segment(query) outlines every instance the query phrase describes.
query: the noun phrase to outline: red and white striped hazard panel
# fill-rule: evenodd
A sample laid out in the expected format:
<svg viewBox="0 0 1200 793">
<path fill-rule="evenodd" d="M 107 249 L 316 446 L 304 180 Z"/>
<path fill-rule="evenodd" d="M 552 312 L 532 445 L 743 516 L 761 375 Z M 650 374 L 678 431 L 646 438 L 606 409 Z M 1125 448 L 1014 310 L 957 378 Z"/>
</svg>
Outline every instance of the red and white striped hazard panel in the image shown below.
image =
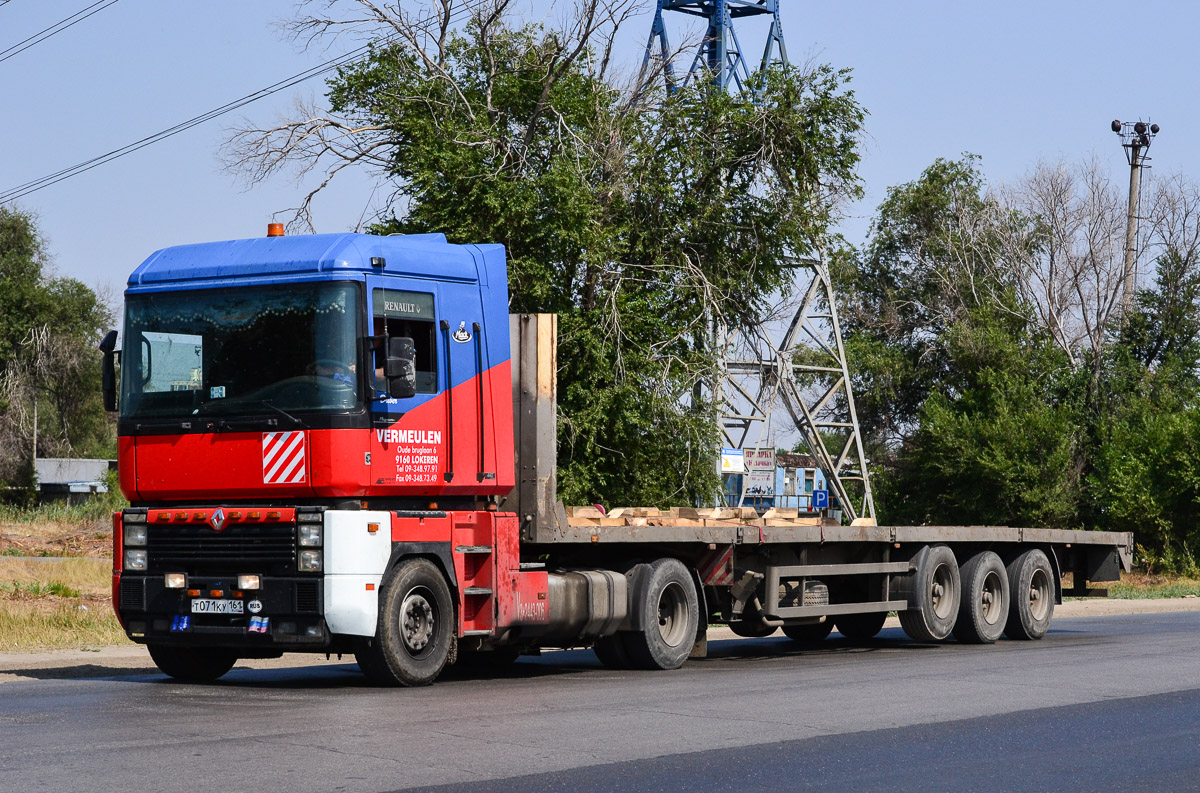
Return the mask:
<svg viewBox="0 0 1200 793">
<path fill-rule="evenodd" d="M 301 431 L 262 433 L 263 484 L 295 484 L 307 482 L 307 475 L 305 460 L 306 453 L 305 433 Z"/>
</svg>

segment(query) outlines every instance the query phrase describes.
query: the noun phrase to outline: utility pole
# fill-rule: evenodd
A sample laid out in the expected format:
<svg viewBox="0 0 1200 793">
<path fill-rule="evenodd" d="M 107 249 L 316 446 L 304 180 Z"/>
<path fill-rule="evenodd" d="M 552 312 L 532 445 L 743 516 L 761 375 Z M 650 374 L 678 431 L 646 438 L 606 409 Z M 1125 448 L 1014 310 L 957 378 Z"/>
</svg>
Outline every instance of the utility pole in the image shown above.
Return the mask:
<svg viewBox="0 0 1200 793">
<path fill-rule="evenodd" d="M 1120 137 L 1130 166 L 1130 175 L 1123 271 L 1121 314 L 1122 318 L 1128 315 L 1132 307 L 1136 276 L 1137 241 L 1140 197 L 1140 172 L 1149 162 L 1148 149 L 1160 128 L 1158 124 L 1148 124 L 1142 121 L 1128 122 L 1112 120 L 1111 130 Z"/>
</svg>

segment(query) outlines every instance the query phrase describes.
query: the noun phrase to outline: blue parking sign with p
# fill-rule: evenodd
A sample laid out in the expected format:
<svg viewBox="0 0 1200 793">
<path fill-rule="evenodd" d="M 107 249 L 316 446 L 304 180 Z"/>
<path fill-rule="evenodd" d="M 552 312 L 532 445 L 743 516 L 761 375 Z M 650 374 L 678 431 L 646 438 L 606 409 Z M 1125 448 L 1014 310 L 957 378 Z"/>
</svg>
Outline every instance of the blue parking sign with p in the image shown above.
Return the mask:
<svg viewBox="0 0 1200 793">
<path fill-rule="evenodd" d="M 814 490 L 812 493 L 812 503 L 814 509 L 826 509 L 829 507 L 827 490 Z"/>
</svg>

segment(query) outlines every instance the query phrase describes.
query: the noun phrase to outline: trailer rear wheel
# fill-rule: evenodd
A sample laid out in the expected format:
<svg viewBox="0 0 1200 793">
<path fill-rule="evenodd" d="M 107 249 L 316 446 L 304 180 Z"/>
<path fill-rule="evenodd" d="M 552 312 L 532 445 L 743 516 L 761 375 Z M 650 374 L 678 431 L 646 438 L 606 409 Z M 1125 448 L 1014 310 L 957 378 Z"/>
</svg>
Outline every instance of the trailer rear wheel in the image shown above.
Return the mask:
<svg viewBox="0 0 1200 793">
<path fill-rule="evenodd" d="M 951 549 L 943 544 L 929 547 L 909 581 L 905 582 L 911 594 L 909 608 L 899 613 L 900 623 L 906 634 L 917 641 L 941 641 L 950 635 L 957 619 L 960 595 L 960 578 L 958 565 Z"/>
<path fill-rule="evenodd" d="M 887 612 L 880 612 L 842 615 L 836 618 L 836 628 L 844 637 L 853 641 L 864 641 L 874 638 L 881 630 L 887 617 Z"/>
<path fill-rule="evenodd" d="M 1010 588 L 1006 569 L 999 557 L 993 552 L 985 551 L 972 556 L 961 568 L 962 593 L 958 617 L 953 633 L 960 642 L 977 644 L 994 643 L 1003 633 L 1009 612 Z"/>
<path fill-rule="evenodd" d="M 640 609 L 642 630 L 628 633 L 624 636 L 625 646 L 632 664 L 638 668 L 668 670 L 680 667 L 689 657 L 697 635 L 699 614 L 698 597 L 692 575 L 683 563 L 673 558 L 663 558 L 649 565 L 649 570 L 640 579 L 640 591 L 635 601 Z"/>
<path fill-rule="evenodd" d="M 219 648 L 195 647 L 182 647 L 150 644 L 148 648 L 150 656 L 158 668 L 170 677 L 191 682 L 208 682 L 220 678 L 232 668 L 238 659 L 235 651 Z"/>
<path fill-rule="evenodd" d="M 447 663 L 454 638 L 453 606 L 448 586 L 437 566 L 425 559 L 407 559 L 400 562 L 385 576 L 380 597 L 380 612 L 376 635 L 360 642 L 355 654 L 361 669 L 372 682 L 381 685 L 423 686 L 433 682 Z"/>
<path fill-rule="evenodd" d="M 1046 634 L 1052 620 L 1055 604 L 1055 593 L 1052 568 L 1046 555 L 1041 549 L 1032 549 L 1020 555 L 1008 565 L 1007 572 L 1011 590 L 1011 602 L 1004 634 L 1011 639 L 1029 640 L 1040 639 Z"/>
<path fill-rule="evenodd" d="M 782 626 L 783 633 L 791 640 L 797 642 L 818 642 L 824 640 L 832 631 L 834 624 L 833 620 L 827 617 L 818 622 L 789 625 Z"/>
</svg>

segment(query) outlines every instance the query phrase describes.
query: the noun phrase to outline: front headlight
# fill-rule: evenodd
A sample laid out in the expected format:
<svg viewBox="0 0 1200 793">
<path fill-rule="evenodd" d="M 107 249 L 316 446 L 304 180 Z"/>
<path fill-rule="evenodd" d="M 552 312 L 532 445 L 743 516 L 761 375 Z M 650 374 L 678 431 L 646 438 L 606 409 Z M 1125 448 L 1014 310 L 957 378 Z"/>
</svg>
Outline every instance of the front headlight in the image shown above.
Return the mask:
<svg viewBox="0 0 1200 793">
<path fill-rule="evenodd" d="M 303 572 L 320 572 L 322 569 L 322 554 L 320 550 L 304 550 L 300 552 L 298 559 L 298 569 Z"/>
<path fill-rule="evenodd" d="M 126 524 L 124 528 L 124 542 L 126 546 L 145 546 L 147 543 L 147 525 L 143 524 Z"/>
<path fill-rule="evenodd" d="M 124 570 L 147 570 L 147 550 L 126 550 L 124 558 Z"/>
<path fill-rule="evenodd" d="M 299 545 L 309 547 L 320 546 L 322 543 L 322 524 L 300 524 L 298 527 L 298 539 Z"/>
</svg>

